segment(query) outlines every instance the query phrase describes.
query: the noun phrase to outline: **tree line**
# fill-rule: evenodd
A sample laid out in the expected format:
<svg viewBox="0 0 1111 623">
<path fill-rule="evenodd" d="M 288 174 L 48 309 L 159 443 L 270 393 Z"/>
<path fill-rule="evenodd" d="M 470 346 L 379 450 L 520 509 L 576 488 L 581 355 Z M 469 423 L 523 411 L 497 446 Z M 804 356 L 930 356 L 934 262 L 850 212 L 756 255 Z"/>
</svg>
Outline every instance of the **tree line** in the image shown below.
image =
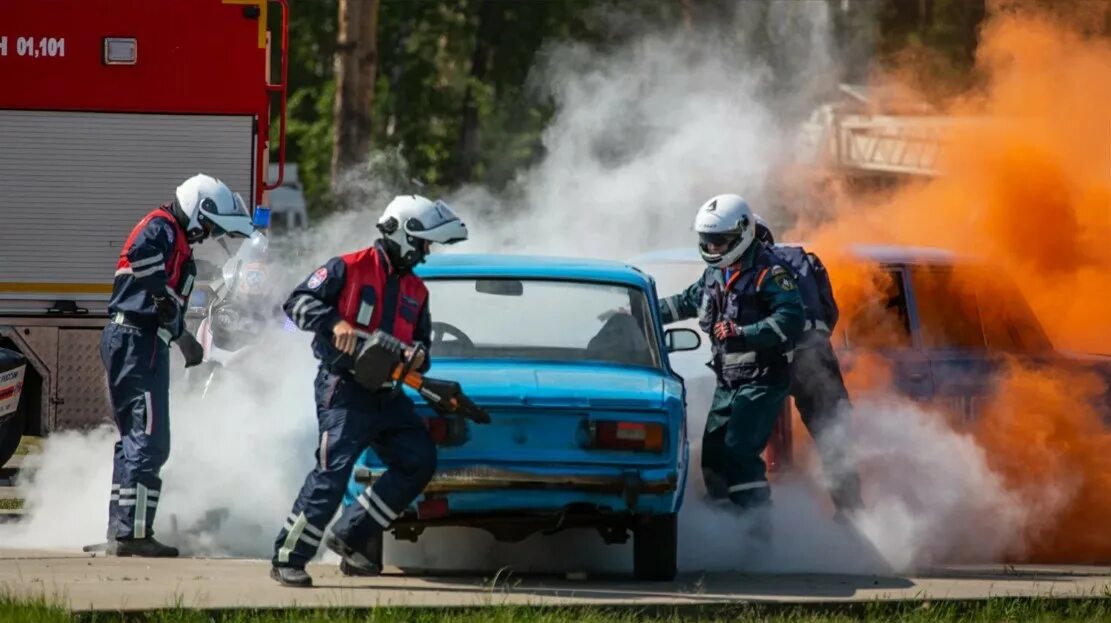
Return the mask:
<svg viewBox="0 0 1111 623">
<path fill-rule="evenodd" d="M 541 133 L 554 111 L 552 102 L 528 87 L 529 72 L 547 42 L 573 40 L 604 47 L 619 45 L 636 32 L 617 28 L 604 15 L 624 15 L 643 28 L 684 28 L 696 35 L 700 22 L 721 20 L 745 0 L 290 0 L 290 38 L 288 160 L 297 163 L 311 211 L 317 214 L 341 207 L 330 189 L 341 170 L 364 163 L 372 151 L 392 153 L 406 164 L 406 175 L 423 183 L 432 194 L 475 182 L 497 190 L 511 182 L 517 171 L 542 157 Z M 986 14 L 985 0 L 808 0 L 828 4 L 836 44 L 854 60 L 846 65 L 843 81 L 863 81 L 876 62 L 912 55 L 924 74 L 947 84 L 959 83 L 973 65 L 978 29 Z"/>
</svg>

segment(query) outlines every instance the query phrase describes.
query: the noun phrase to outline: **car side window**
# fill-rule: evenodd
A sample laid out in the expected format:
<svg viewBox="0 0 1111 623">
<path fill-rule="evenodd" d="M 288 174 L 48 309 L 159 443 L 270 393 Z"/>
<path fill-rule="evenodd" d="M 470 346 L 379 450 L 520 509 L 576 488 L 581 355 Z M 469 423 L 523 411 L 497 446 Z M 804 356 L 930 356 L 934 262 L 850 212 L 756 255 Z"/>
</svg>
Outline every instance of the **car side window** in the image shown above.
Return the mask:
<svg viewBox="0 0 1111 623">
<path fill-rule="evenodd" d="M 925 346 L 935 348 L 963 348 L 1018 353 L 1036 353 L 1051 350 L 1052 344 L 1020 292 L 1006 276 L 985 267 L 968 265 L 955 269 L 947 268 L 915 269 L 913 280 L 917 302 L 922 321 Z"/>
<path fill-rule="evenodd" d="M 951 269 L 934 267 L 914 267 L 911 271 L 911 282 L 918 310 L 924 348 L 945 349 L 985 349 L 985 337 L 973 280 L 957 279 Z"/>
<path fill-rule="evenodd" d="M 912 345 L 904 275 L 903 270 L 896 268 L 884 268 L 879 270 L 871 270 L 860 279 L 853 280 L 853 284 L 861 282 L 852 292 L 838 292 L 840 298 L 843 294 L 847 305 L 843 305 L 847 318 L 845 324 L 845 341 L 849 347 L 867 349 L 885 349 L 908 348 Z"/>
<path fill-rule="evenodd" d="M 1052 350 L 1053 346 L 1040 323 L 1015 285 L 1003 275 L 993 274 L 983 271 L 976 277 L 987 286 L 977 294 L 985 330 L 988 349 L 1012 353 L 1042 353 Z"/>
</svg>

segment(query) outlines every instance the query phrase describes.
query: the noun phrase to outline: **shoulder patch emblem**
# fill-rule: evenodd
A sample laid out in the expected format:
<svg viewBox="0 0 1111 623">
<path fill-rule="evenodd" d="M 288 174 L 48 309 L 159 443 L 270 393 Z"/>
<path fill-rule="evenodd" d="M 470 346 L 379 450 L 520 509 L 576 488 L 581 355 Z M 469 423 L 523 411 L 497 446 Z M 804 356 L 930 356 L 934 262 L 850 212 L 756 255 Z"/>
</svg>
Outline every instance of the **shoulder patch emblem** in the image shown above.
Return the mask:
<svg viewBox="0 0 1111 623">
<path fill-rule="evenodd" d="M 781 271 L 773 277 L 775 282 L 782 290 L 789 291 L 796 289 L 796 284 L 790 275 L 785 271 Z"/>
<path fill-rule="evenodd" d="M 316 289 L 324 282 L 327 277 L 327 270 L 325 267 L 321 267 L 314 272 L 307 281 L 306 286 L 310 289 Z"/>
</svg>

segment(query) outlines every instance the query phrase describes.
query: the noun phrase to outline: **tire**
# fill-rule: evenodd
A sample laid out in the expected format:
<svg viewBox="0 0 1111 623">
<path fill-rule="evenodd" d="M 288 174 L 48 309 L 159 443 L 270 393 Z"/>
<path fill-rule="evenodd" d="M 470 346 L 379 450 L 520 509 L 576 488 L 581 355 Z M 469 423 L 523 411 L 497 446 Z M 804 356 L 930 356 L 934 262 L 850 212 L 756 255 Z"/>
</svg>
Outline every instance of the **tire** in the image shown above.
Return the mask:
<svg viewBox="0 0 1111 623">
<path fill-rule="evenodd" d="M 18 408 L 15 412 L 3 418 L 0 422 L 0 467 L 3 467 L 14 454 L 19 446 L 24 429 L 25 419 L 24 409 Z"/>
<path fill-rule="evenodd" d="M 677 513 L 643 516 L 633 530 L 633 559 L 634 575 L 637 580 L 648 581 L 672 581 L 677 573 Z"/>
<path fill-rule="evenodd" d="M 384 569 L 383 562 L 384 538 L 384 531 L 379 533 L 376 537 L 372 538 L 367 547 L 367 555 L 371 562 L 376 564 L 379 569 Z"/>
</svg>

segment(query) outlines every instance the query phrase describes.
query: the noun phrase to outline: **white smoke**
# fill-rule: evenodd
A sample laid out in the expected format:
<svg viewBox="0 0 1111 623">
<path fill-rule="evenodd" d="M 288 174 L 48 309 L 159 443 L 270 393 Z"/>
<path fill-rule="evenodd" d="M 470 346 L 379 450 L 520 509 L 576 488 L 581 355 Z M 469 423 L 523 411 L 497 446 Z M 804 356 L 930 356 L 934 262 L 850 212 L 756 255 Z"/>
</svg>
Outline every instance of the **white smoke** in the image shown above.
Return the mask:
<svg viewBox="0 0 1111 623">
<path fill-rule="evenodd" d="M 475 230 L 475 247 L 525 253 L 602 256 L 617 258 L 663 244 L 689 243 L 693 209 L 711 195 L 730 191 L 758 197 L 779 145 L 783 143 L 773 112 L 757 100 L 766 72 L 727 47 L 709 48 L 682 37 L 649 37 L 604 59 L 585 47 L 570 46 L 556 50 L 544 71 L 559 111 L 542 136 L 547 157 L 519 180 L 519 194 L 510 199 L 494 197 L 483 188 L 466 188 L 452 199 L 458 204 L 488 215 Z"/>
<path fill-rule="evenodd" d="M 305 356 L 289 356 L 309 351 L 306 336 L 273 330 L 265 335 L 245 355 L 242 364 L 224 369 L 204 398 L 186 388 L 187 380 L 178 374 L 184 361 L 176 355 L 171 358 L 175 380 L 171 388 L 171 457 L 162 471 L 163 484 L 154 528 L 158 539 L 178 545 L 193 554 L 265 556 L 271 547 L 302 480 L 313 464 L 316 432 L 311 382 L 316 362 Z M 40 455 L 32 455 L 18 483 L 29 517 L 21 522 L 0 526 L 0 546 L 72 549 L 105 541 L 115 428 L 106 426 L 87 434 L 65 432 L 47 437 Z"/>
<path fill-rule="evenodd" d="M 557 102 L 557 113 L 542 137 L 547 156 L 501 195 L 479 187 L 464 188 L 449 199 L 468 222 L 474 239 L 454 251 L 499 251 L 621 258 L 649 249 L 693 243 L 690 224 L 695 207 L 714 193 L 739 192 L 774 223 L 780 218 L 762 203 L 771 166 L 789 154 L 790 136 L 782 111 L 803 109 L 819 86 L 836 78 L 827 4 L 778 0 L 761 5 L 740 2 L 734 19 L 696 30 L 634 37 L 629 44 L 603 51 L 572 43 L 553 44 L 534 77 Z M 768 550 L 753 550 L 741 536 L 745 523 L 730 510 L 705 502 L 699 467 L 699 440 L 710 398 L 705 383 L 691 393 L 689 416 L 693 458 L 680 523 L 680 565 L 687 570 L 837 571 L 878 572 L 946 560 L 959 552 L 989 559 L 998 554 L 1022 519 L 972 442 L 940 425 L 933 415 L 903 401 L 860 402 L 856 412 L 857 452 L 865 471 L 865 496 L 870 506 L 857 520 L 859 532 L 832 521 L 829 504 L 811 472 L 775 484 L 774 539 Z M 155 528 L 159 538 L 196 554 L 270 557 L 273 541 L 314 459 L 316 427 L 312 393 L 313 362 L 304 336 L 273 335 L 203 402 L 176 389 L 172 407 L 172 451 Z M 104 539 L 114 430 L 82 436 L 70 433 L 51 436 L 22 486 L 30 516 L 17 526 L 0 526 L 2 546 L 70 548 Z M 550 570 L 577 569 L 627 571 L 632 561 L 629 546 L 602 547 L 599 535 L 586 531 L 530 538 L 521 544 L 500 544 L 477 530 L 430 530 L 414 545 L 387 540 L 386 562 L 435 568 Z M 351 174 L 342 187 L 347 200 L 367 208 L 341 214 L 318 225 L 297 244 L 288 269 L 299 278 L 325 258 L 365 246 L 372 235 L 374 218 L 395 189 L 391 181 Z"/>
<path fill-rule="evenodd" d="M 854 430 L 859 438 L 858 458 L 868 483 L 869 507 L 857 520 L 860 529 L 894 568 L 903 569 L 946 562 L 988 562 L 997 560 L 1018 538 L 1030 517 L 1020 498 L 1007 490 L 1002 481 L 990 468 L 983 450 L 971 437 L 954 431 L 941 414 L 928 411 L 910 401 L 888 398 L 872 398 L 857 407 Z"/>
<path fill-rule="evenodd" d="M 177 460 L 171 460 L 162 474 L 166 483 L 159 510 L 164 526 L 168 523 L 175 542 L 194 552 L 251 556 L 270 556 L 275 539 L 304 477 L 314 465 L 317 432 L 312 384 L 316 363 L 309 355 L 309 335 L 274 330 L 264 335 L 240 365 L 228 367 L 203 399 L 193 395 L 176 403 L 173 451 Z"/>
<path fill-rule="evenodd" d="M 0 547 L 77 549 L 85 545 L 104 541 L 107 528 L 108 499 L 111 483 L 113 445 L 117 437 L 114 428 L 103 427 L 86 434 L 68 431 L 51 435 L 44 440 L 40 453 L 27 455 L 17 485 L 29 517 L 20 522 L 0 525 Z"/>
<path fill-rule="evenodd" d="M 769 546 L 757 547 L 738 537 L 752 520 L 739 517 L 729 506 L 708 500 L 701 479 L 699 434 L 705 422 L 709 399 L 691 399 L 687 422 L 692 434 L 692 468 L 680 524 L 680 563 L 683 569 L 782 572 L 871 573 L 904 572 L 946 562 L 987 562 L 999 560 L 1006 548 L 1013 545 L 1028 520 L 1026 509 L 989 468 L 984 453 L 971 437 L 952 431 L 941 414 L 930 412 L 908 399 L 870 395 L 858 397 L 846 425 L 828 432 L 830 440 L 850 449 L 845 459 L 863 474 L 865 507 L 846 524 L 833 520 L 833 506 L 821 484 L 825 479 L 812 444 L 795 444 L 797 470 L 773 478 L 773 534 Z M 676 370 L 692 378 L 704 397 L 709 391 L 706 374 L 688 366 Z"/>
</svg>

